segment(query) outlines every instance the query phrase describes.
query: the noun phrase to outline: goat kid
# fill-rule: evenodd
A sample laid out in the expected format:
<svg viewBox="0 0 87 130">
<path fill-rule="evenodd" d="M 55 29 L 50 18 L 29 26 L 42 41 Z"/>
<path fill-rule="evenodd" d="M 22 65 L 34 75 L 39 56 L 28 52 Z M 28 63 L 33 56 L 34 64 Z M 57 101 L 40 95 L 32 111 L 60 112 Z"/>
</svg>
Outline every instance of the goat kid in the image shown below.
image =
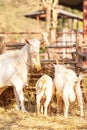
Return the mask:
<svg viewBox="0 0 87 130">
<path fill-rule="evenodd" d="M 40 109 L 42 114 L 43 112 L 44 116 L 47 116 L 47 112 L 48 106 L 51 100 L 52 96 L 52 91 L 53 87 L 52 89 L 53 85 L 52 78 L 46 74 L 44 75 L 37 81 L 36 86 L 36 96 L 37 110 L 37 115 L 41 114 L 40 113 Z"/>
</svg>

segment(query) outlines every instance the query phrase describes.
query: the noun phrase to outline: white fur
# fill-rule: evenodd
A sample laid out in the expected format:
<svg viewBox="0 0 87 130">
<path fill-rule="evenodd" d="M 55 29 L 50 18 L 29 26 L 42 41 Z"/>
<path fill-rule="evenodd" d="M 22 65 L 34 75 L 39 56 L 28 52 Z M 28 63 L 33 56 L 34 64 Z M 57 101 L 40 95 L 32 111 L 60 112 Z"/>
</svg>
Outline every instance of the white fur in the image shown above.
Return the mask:
<svg viewBox="0 0 87 130">
<path fill-rule="evenodd" d="M 44 110 L 44 116 L 47 116 L 47 109 L 49 104 L 51 100 L 52 94 L 52 84 L 53 86 L 52 82 L 52 78 L 49 76 L 45 74 L 46 75 L 44 75 L 37 81 L 36 86 L 36 96 L 37 110 L 37 114 L 39 114 L 40 108 L 41 106 L 41 111 L 43 114 L 43 108 Z M 40 102 L 43 98 L 43 101 L 45 97 L 47 99 L 45 101 L 42 105 L 42 107 Z"/>
<path fill-rule="evenodd" d="M 0 55 L 0 95 L 9 85 L 10 84 L 12 85 L 14 89 L 14 93 L 16 98 L 17 105 L 17 109 L 21 109 L 20 108 L 25 111 L 26 111 L 24 105 L 24 101 L 23 88 L 26 83 L 27 85 L 27 80 L 28 72 L 30 67 L 34 67 L 38 70 L 42 67 L 40 66 L 39 53 L 40 43 L 37 39 L 33 39 L 29 41 L 29 44 L 25 45 L 22 49 L 16 52 L 9 52 L 5 54 Z"/>
<path fill-rule="evenodd" d="M 61 96 L 62 97 L 64 102 L 65 107 L 64 116 L 66 117 L 68 116 L 68 112 L 69 102 L 74 102 L 76 98 L 76 96 L 77 96 L 79 103 L 81 112 L 81 116 L 83 116 L 83 109 L 82 96 L 82 92 L 80 87 L 80 83 L 81 79 L 79 76 L 78 78 L 76 74 L 73 70 L 65 68 L 63 65 L 54 65 L 55 69 L 54 83 L 56 88 L 56 95 L 58 104 L 59 104 L 59 100 Z"/>
</svg>

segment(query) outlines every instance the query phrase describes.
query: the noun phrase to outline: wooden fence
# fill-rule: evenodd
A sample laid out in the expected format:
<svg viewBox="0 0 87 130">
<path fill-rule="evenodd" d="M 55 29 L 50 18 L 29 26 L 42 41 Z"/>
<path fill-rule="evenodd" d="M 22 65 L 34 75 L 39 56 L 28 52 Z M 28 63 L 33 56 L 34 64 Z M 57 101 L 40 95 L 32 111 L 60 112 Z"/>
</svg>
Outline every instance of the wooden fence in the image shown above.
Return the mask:
<svg viewBox="0 0 87 130">
<path fill-rule="evenodd" d="M 46 49 L 47 50 L 47 49 L 50 50 L 52 56 L 53 56 L 55 52 L 57 56 L 58 54 L 59 59 L 62 60 L 64 58 L 72 59 L 72 52 L 75 52 L 78 46 L 79 42 L 78 43 L 78 36 L 80 35 L 79 39 L 80 38 L 84 37 L 83 36 L 83 34 L 75 32 L 71 33 L 73 32 L 59 32 L 56 37 L 57 37 L 56 43 L 54 43 L 48 46 L 46 46 Z M 3 33 L 3 35 L 7 35 L 8 38 L 9 34 L 11 36 L 12 34 L 12 36 L 16 35 L 20 35 L 21 37 L 22 38 L 26 37 L 26 36 L 23 35 L 29 35 L 28 36 L 28 38 L 31 38 L 31 36 L 37 36 L 35 37 L 40 36 L 40 38 L 42 34 L 39 32 L 0 32 L 1 36 Z M 20 41 L 13 41 L 13 42 L 8 40 L 6 41 L 5 42 L 6 46 L 6 50 L 16 50 L 21 49 L 24 45 L 25 44 Z M 51 59 L 48 58 L 48 54 L 47 51 L 44 51 L 46 52 L 40 53 L 41 57 L 41 59 L 44 63 L 52 61 L 54 61 L 54 57 L 51 57 Z M 79 40 L 81 43 L 82 41 L 82 39 Z M 71 62 L 75 62 L 76 61 L 71 61 Z M 68 62 L 70 63 L 70 61 Z M 22 37 L 23 36 L 24 36 L 24 37 Z"/>
</svg>

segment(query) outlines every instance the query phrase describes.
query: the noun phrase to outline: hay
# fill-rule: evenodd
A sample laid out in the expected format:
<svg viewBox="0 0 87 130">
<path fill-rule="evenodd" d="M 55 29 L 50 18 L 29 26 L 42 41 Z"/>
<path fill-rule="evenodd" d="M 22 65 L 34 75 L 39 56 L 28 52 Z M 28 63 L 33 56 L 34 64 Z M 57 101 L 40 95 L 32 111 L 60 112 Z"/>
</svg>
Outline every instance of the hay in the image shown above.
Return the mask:
<svg viewBox="0 0 87 130">
<path fill-rule="evenodd" d="M 87 128 L 87 78 L 85 77 L 82 83 L 82 87 L 84 100 L 83 99 L 84 105 L 84 113 L 85 115 L 83 119 L 80 118 L 80 111 L 79 106 L 77 101 L 71 104 L 70 103 L 69 112 L 69 116 L 66 120 L 64 117 L 62 112 L 59 116 L 57 113 L 57 106 L 55 96 L 53 100 L 52 99 L 51 109 L 51 113 L 48 112 L 48 117 L 46 118 L 42 115 L 38 118 L 36 115 L 36 103 L 35 99 L 36 97 L 35 93 L 35 89 L 31 89 L 35 86 L 36 80 L 32 79 L 30 82 L 28 87 L 25 87 L 24 92 L 24 94 L 26 98 L 25 104 L 26 108 L 28 111 L 28 113 L 23 113 L 25 112 L 15 110 L 14 105 L 15 107 L 15 100 L 13 91 L 12 87 L 10 87 L 4 91 L 0 97 L 0 130 L 40 130 L 38 129 L 43 130 L 86 130 Z M 52 74 L 51 70 L 50 73 L 51 74 Z M 46 72 L 47 74 L 50 72 Z M 45 71 L 44 69 L 44 71 L 43 74 Z"/>
</svg>

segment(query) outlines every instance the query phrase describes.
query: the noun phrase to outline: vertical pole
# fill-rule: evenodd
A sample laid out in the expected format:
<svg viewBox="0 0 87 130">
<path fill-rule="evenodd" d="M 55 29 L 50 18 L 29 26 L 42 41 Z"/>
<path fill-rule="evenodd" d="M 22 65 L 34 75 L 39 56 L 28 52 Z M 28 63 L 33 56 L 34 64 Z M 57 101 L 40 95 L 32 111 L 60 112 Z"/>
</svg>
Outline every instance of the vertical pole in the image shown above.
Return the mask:
<svg viewBox="0 0 87 130">
<path fill-rule="evenodd" d="M 83 0 L 83 32 L 84 40 L 86 43 L 87 39 L 87 0 Z"/>
<path fill-rule="evenodd" d="M 39 16 L 36 17 L 37 23 L 37 32 L 40 32 L 40 24 L 39 21 L 40 23 Z"/>
<path fill-rule="evenodd" d="M 37 23 L 37 27 L 36 28 L 37 32 L 40 32 L 41 31 L 40 28 L 41 30 L 40 25 L 40 21 L 39 16 L 36 17 Z M 37 34 L 38 39 L 39 37 L 41 36 Z"/>
<path fill-rule="evenodd" d="M 75 22 L 77 22 L 76 27 L 76 52 L 79 46 L 79 42 L 78 35 L 78 21 Z"/>
</svg>

